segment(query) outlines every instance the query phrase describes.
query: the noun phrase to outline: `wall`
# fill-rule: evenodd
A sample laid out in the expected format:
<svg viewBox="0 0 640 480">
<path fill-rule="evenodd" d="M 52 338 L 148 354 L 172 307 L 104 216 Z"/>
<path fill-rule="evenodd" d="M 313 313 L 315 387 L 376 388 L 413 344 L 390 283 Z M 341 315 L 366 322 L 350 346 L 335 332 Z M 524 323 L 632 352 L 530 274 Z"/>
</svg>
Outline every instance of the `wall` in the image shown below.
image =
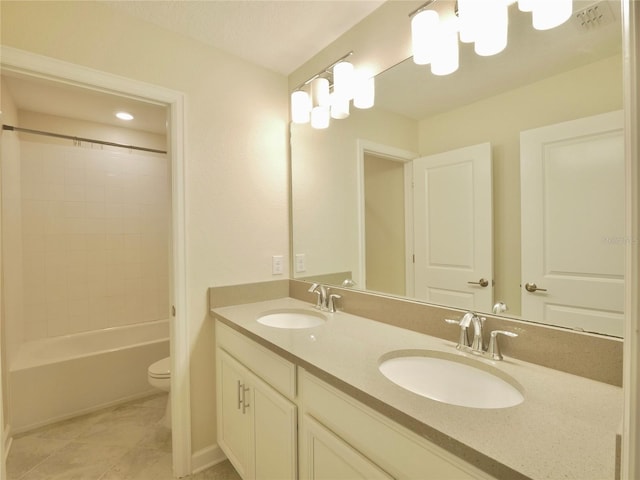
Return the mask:
<svg viewBox="0 0 640 480">
<path fill-rule="evenodd" d="M 2 210 L 1 219 L 2 239 L 1 263 L 4 280 L 11 279 L 14 283 L 10 285 L 2 281 L 2 297 L 0 331 L 2 362 L 3 410 L 5 428 L 9 422 L 8 405 L 9 392 L 8 387 L 8 360 L 17 349 L 21 340 L 20 326 L 22 321 L 22 250 L 21 217 L 20 166 L 20 146 L 17 136 L 14 132 L 0 131 L 1 193 Z M 2 123 L 15 124 L 18 120 L 18 112 L 10 93 L 4 84 L 0 84 L 1 91 L 0 106 L 2 113 Z"/>
<path fill-rule="evenodd" d="M 352 272 L 355 282 L 361 285 L 362 281 L 358 276 L 359 246 L 358 232 L 354 225 L 358 225 L 358 193 L 355 187 L 358 183 L 357 140 L 375 140 L 375 143 L 408 151 L 418 151 L 417 122 L 379 109 L 359 110 L 353 108 L 347 119 L 333 121 L 327 130 L 312 129 L 309 124 L 291 125 L 291 159 L 292 176 L 297 180 L 292 184 L 293 212 L 292 226 L 294 234 L 293 254 L 306 254 L 306 271 L 294 275 L 301 277 L 347 271 Z"/>
<path fill-rule="evenodd" d="M 169 274 L 170 218 L 170 183 L 168 158 L 164 155 L 122 151 L 114 152 L 82 147 L 52 145 L 22 141 L 21 146 L 24 310 L 23 315 L 23 338 L 25 342 L 45 338 L 169 318 L 170 314 Z"/>
<path fill-rule="evenodd" d="M 405 277 L 405 212 L 404 163 L 369 154 L 364 154 L 365 211 L 366 287 L 370 290 L 405 296 L 406 292 Z"/>
<path fill-rule="evenodd" d="M 288 99 L 286 78 L 221 51 L 133 18 L 125 17 L 100 2 L 22 2 L 2 1 L 2 44 L 44 55 L 118 75 L 184 92 L 186 96 L 186 195 L 188 327 L 191 337 L 191 380 L 192 448 L 194 452 L 215 444 L 215 382 L 213 326 L 206 309 L 206 291 L 209 286 L 237 284 L 271 279 L 271 255 L 282 254 L 285 259 L 284 272 L 288 271 L 288 199 L 286 133 Z"/>
<path fill-rule="evenodd" d="M 493 169 L 494 259 L 495 299 L 507 301 L 511 313 L 516 314 L 520 312 L 520 155 L 519 144 L 521 131 L 596 114 L 622 109 L 622 68 L 620 56 L 614 56 L 504 93 L 448 112 L 419 121 L 419 151 L 422 156 L 486 142 L 492 143 Z"/>
</svg>

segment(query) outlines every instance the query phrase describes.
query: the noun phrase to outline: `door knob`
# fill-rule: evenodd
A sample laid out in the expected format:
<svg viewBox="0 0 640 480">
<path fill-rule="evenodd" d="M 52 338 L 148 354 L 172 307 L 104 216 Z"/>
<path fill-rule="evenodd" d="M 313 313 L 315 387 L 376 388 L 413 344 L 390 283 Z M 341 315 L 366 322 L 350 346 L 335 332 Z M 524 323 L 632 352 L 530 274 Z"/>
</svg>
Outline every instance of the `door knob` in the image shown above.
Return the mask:
<svg viewBox="0 0 640 480">
<path fill-rule="evenodd" d="M 482 286 L 480 287 L 486 287 L 489 285 L 489 281 L 487 279 L 483 278 L 482 278 L 477 282 L 466 282 L 469 284 Z"/>
<path fill-rule="evenodd" d="M 526 283 L 525 285 L 525 289 L 529 292 L 533 293 L 537 291 L 545 292 L 548 290 L 543 288 L 537 287 L 538 286 L 534 283 Z"/>
</svg>

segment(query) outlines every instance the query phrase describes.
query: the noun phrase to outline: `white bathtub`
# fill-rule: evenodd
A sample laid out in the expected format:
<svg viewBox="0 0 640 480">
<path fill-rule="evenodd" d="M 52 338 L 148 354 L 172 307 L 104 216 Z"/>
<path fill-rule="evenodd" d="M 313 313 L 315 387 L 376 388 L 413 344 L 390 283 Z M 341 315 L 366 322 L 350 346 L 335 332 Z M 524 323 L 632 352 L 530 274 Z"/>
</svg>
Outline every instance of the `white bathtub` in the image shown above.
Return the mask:
<svg viewBox="0 0 640 480">
<path fill-rule="evenodd" d="M 150 364 L 169 355 L 169 319 L 154 322 L 39 340 L 23 344 L 10 364 L 10 422 L 13 434 L 20 433 L 44 425 L 157 392 L 147 381 L 147 369 Z"/>
</svg>

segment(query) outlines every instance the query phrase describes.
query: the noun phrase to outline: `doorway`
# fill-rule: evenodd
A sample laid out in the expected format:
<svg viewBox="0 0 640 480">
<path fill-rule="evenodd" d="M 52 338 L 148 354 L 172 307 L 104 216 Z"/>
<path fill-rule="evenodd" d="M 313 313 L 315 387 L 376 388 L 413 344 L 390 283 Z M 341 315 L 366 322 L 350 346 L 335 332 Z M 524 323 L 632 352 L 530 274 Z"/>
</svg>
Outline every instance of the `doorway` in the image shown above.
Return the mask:
<svg viewBox="0 0 640 480">
<path fill-rule="evenodd" d="M 172 317 L 169 323 L 169 334 L 171 345 L 171 378 L 173 466 L 175 476 L 183 476 L 191 472 L 188 332 L 186 320 L 187 314 L 185 276 L 184 180 L 183 137 L 183 111 L 184 99 L 182 93 L 93 70 L 14 49 L 3 47 L 2 72 L 54 82 L 66 88 L 77 88 L 85 91 L 105 93 L 145 103 L 159 105 L 166 109 L 167 131 L 167 153 L 171 181 L 168 189 L 171 194 L 169 235 L 169 246 L 171 262 L 168 268 L 168 287 Z M 8 370 L 6 360 L 2 365 L 4 377 Z M 4 429 L 5 423 L 0 428 Z"/>
</svg>

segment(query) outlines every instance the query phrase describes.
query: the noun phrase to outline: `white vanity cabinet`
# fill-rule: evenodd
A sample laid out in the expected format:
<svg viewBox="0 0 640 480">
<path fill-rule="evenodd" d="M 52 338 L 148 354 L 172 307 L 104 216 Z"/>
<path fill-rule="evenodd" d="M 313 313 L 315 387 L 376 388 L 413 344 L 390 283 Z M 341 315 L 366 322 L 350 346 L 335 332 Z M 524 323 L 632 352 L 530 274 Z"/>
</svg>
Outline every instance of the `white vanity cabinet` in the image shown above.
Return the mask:
<svg viewBox="0 0 640 480">
<path fill-rule="evenodd" d="M 358 478 L 373 479 L 448 479 L 465 480 L 494 478 L 375 411 L 358 401 L 299 368 L 301 429 L 300 436 L 300 479 L 325 480 Z"/>
<path fill-rule="evenodd" d="M 261 370 L 268 369 L 267 377 L 277 377 L 274 383 L 285 386 L 285 394 L 295 395 L 295 366 L 225 326 L 218 323 L 216 329 L 218 347 L 216 363 L 217 377 L 217 393 L 218 443 L 243 479 L 268 479 L 281 480 L 297 478 L 297 406 L 272 386 L 258 376 Z M 280 366 L 272 371 L 268 365 Z"/>
</svg>

